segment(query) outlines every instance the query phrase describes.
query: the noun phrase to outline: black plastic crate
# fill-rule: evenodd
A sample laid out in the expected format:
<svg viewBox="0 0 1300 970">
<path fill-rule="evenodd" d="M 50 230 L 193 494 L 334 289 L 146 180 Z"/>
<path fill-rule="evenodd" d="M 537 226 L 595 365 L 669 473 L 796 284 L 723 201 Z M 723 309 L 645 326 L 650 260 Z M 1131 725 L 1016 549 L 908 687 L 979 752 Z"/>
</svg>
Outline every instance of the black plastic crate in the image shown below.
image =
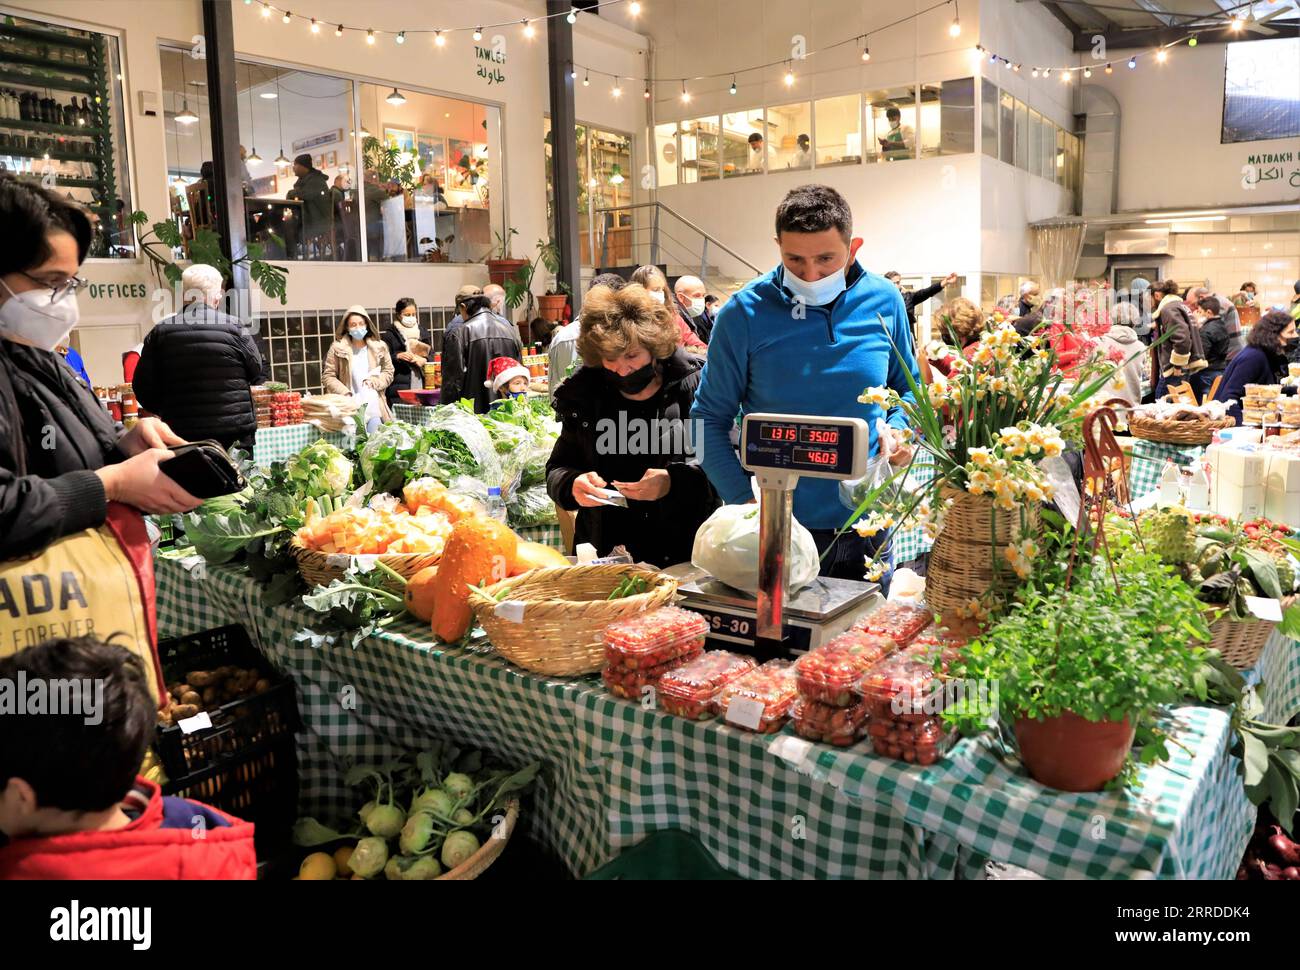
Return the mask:
<svg viewBox="0 0 1300 970">
<path fill-rule="evenodd" d="M 213 726 L 185 735 L 179 727 L 158 725 L 154 745 L 168 780 L 163 789 L 164 794 L 194 799 L 256 824 L 259 856 L 286 841 L 297 813 L 297 762 L 295 736 L 300 726 L 293 683 L 275 672 L 250 641 L 242 625 L 231 625 L 159 643 L 159 652 L 167 684 L 183 678 L 190 671 L 230 665 L 258 669 L 271 683 L 270 690 L 207 709 Z"/>
</svg>

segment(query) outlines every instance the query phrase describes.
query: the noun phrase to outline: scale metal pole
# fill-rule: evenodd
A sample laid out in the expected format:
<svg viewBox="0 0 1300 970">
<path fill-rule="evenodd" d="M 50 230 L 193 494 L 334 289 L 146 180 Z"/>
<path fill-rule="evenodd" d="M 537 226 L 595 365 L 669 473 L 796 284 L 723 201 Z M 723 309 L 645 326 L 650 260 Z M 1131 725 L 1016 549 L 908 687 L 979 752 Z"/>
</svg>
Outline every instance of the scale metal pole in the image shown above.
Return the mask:
<svg viewBox="0 0 1300 970">
<path fill-rule="evenodd" d="M 790 545 L 792 513 L 793 489 L 763 487 L 760 492 L 759 583 L 757 597 L 757 637 L 780 642 L 783 636 L 783 609 L 787 586 L 787 557 Z"/>
</svg>

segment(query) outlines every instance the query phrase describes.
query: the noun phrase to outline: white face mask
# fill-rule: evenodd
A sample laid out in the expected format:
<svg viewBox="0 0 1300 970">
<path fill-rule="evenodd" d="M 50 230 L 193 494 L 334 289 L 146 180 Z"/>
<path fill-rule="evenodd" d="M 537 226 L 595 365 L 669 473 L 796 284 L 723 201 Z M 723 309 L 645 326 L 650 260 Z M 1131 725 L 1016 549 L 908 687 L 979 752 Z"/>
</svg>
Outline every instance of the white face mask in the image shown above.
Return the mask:
<svg viewBox="0 0 1300 970">
<path fill-rule="evenodd" d="M 665 304 L 665 296 L 664 291 L 656 290 L 654 291 L 650 291 L 649 295 L 654 301 L 660 304 Z"/>
<path fill-rule="evenodd" d="M 404 315 L 400 318 L 402 325 L 403 325 L 409 328 L 415 328 L 417 325 L 418 317 L 414 315 Z"/>
<path fill-rule="evenodd" d="M 61 345 L 78 322 L 79 307 L 74 293 L 68 293 L 56 303 L 50 303 L 47 290 L 43 288 L 16 293 L 0 280 L 10 297 L 0 308 L 0 336 L 11 341 L 49 351 Z"/>
<path fill-rule="evenodd" d="M 698 316 L 704 313 L 705 309 L 705 302 L 704 298 L 698 298 L 690 300 L 690 311 L 693 315 Z"/>
<path fill-rule="evenodd" d="M 808 282 L 801 279 L 783 265 L 783 284 L 796 298 L 800 298 L 806 305 L 821 306 L 831 303 L 846 289 L 846 279 L 844 267 L 814 282 Z"/>
</svg>

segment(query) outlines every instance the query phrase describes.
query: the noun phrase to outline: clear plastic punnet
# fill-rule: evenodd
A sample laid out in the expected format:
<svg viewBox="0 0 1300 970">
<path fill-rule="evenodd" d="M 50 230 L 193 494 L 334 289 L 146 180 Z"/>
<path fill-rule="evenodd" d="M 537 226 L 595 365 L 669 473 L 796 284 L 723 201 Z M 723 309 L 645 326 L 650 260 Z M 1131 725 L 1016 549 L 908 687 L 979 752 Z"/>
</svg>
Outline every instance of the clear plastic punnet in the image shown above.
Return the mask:
<svg viewBox="0 0 1300 970">
<path fill-rule="evenodd" d="M 609 665 L 635 669 L 658 666 L 691 651 L 702 649 L 709 628 L 707 620 L 700 614 L 677 607 L 668 606 L 646 613 L 640 614 L 615 622 L 607 627 L 604 634 L 606 659 Z"/>
<path fill-rule="evenodd" d="M 618 696 L 640 699 L 644 687 L 653 685 L 657 686 L 663 676 L 674 669 L 697 658 L 702 652 L 702 648 L 694 647 L 687 653 L 654 667 L 629 668 L 619 665 L 607 666 L 601 674 L 609 691 Z"/>
<path fill-rule="evenodd" d="M 851 707 L 839 707 L 814 701 L 802 696 L 791 708 L 792 723 L 796 733 L 805 738 L 837 746 L 846 747 L 852 745 L 866 733 L 869 712 L 865 701 L 860 700 Z"/>
<path fill-rule="evenodd" d="M 719 692 L 714 709 L 731 724 L 762 733 L 772 733 L 780 729 L 798 695 L 795 673 L 791 662 L 783 660 L 770 660 L 726 686 Z"/>
<path fill-rule="evenodd" d="M 757 664 L 752 658 L 725 651 L 709 651 L 690 662 L 671 670 L 660 679 L 658 690 L 660 706 L 670 714 L 697 720 L 707 719 L 715 714 L 713 703 L 718 693 L 727 685 L 755 668 Z"/>
<path fill-rule="evenodd" d="M 856 631 L 860 630 L 888 637 L 901 646 L 906 646 L 923 630 L 932 623 L 933 616 L 927 609 L 893 601 L 885 603 L 871 613 L 857 620 L 853 625 L 852 630 Z"/>
<path fill-rule="evenodd" d="M 867 703 L 873 720 L 920 722 L 937 714 L 936 699 L 930 695 L 939 688 L 933 666 L 910 656 L 904 651 L 887 658 L 870 669 L 859 681 L 856 689 Z"/>
<path fill-rule="evenodd" d="M 849 632 L 840 635 L 798 659 L 795 664 L 799 694 L 810 700 L 838 707 L 849 707 L 858 701 L 853 689 L 860 678 L 874 665 L 897 649 L 896 643 L 889 638 L 864 632 Z"/>
</svg>

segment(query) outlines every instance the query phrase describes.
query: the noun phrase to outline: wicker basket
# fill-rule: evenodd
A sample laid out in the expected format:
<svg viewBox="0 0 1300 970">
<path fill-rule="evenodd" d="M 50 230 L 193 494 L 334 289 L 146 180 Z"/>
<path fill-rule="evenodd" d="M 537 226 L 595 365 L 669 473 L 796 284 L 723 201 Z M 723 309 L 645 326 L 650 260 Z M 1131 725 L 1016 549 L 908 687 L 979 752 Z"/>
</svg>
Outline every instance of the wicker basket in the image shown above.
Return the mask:
<svg viewBox="0 0 1300 970">
<path fill-rule="evenodd" d="M 1235 423 L 1231 417 L 1217 419 L 1180 420 L 1156 419 L 1134 412 L 1128 416 L 1128 427 L 1133 437 L 1155 442 L 1179 445 L 1208 445 L 1212 440 L 1214 432 L 1223 428 L 1232 427 Z"/>
<path fill-rule="evenodd" d="M 349 567 L 352 556 L 345 554 L 329 554 L 309 549 L 295 537 L 290 544 L 290 551 L 296 562 L 300 574 L 310 586 L 327 586 L 334 579 L 342 578 Z M 385 555 L 377 557 L 379 561 L 408 579 L 424 568 L 437 565 L 441 559 L 441 554 L 418 553 Z"/>
<path fill-rule="evenodd" d="M 994 561 L 1002 562 L 1003 549 L 1021 538 L 1021 509 L 1011 512 L 995 510 L 992 498 L 985 496 L 974 496 L 963 490 L 945 487 L 943 496 L 952 502 L 944 516 L 943 525 L 931 549 L 926 578 L 926 604 L 935 612 L 946 613 L 1012 583 L 1014 575 L 1009 568 L 995 573 Z M 1032 504 L 1023 507 L 1026 524 L 1031 534 L 1037 535 L 1040 529 L 1038 505 Z"/>
<path fill-rule="evenodd" d="M 518 798 L 513 798 L 508 802 L 506 815 L 499 830 L 494 828 L 493 833 L 472 857 L 457 867 L 436 878 L 440 880 L 472 880 L 477 878 L 500 856 L 512 834 L 520 811 L 520 804 Z"/>
<path fill-rule="evenodd" d="M 1210 607 L 1206 609 L 1209 614 L 1211 640 L 1206 646 L 1217 650 L 1226 661 L 1239 670 L 1246 670 L 1255 666 L 1277 624 L 1273 622 L 1253 618 L 1237 620 L 1232 618 L 1226 611 L 1216 619 L 1211 617 L 1222 608 Z M 1294 595 L 1281 600 L 1281 607 L 1284 611 L 1297 600 Z"/>
<path fill-rule="evenodd" d="M 539 674 L 569 676 L 598 672 L 604 664 L 604 628 L 618 620 L 670 604 L 678 586 L 673 578 L 635 566 L 601 565 L 539 568 L 505 580 L 483 590 L 470 589 L 469 604 L 498 653 L 516 665 Z M 640 576 L 649 582 L 650 592 L 613 600 L 606 599 L 627 576 Z M 498 614 L 497 609 L 501 599 L 524 603 L 522 620 L 517 623 Z"/>
</svg>

